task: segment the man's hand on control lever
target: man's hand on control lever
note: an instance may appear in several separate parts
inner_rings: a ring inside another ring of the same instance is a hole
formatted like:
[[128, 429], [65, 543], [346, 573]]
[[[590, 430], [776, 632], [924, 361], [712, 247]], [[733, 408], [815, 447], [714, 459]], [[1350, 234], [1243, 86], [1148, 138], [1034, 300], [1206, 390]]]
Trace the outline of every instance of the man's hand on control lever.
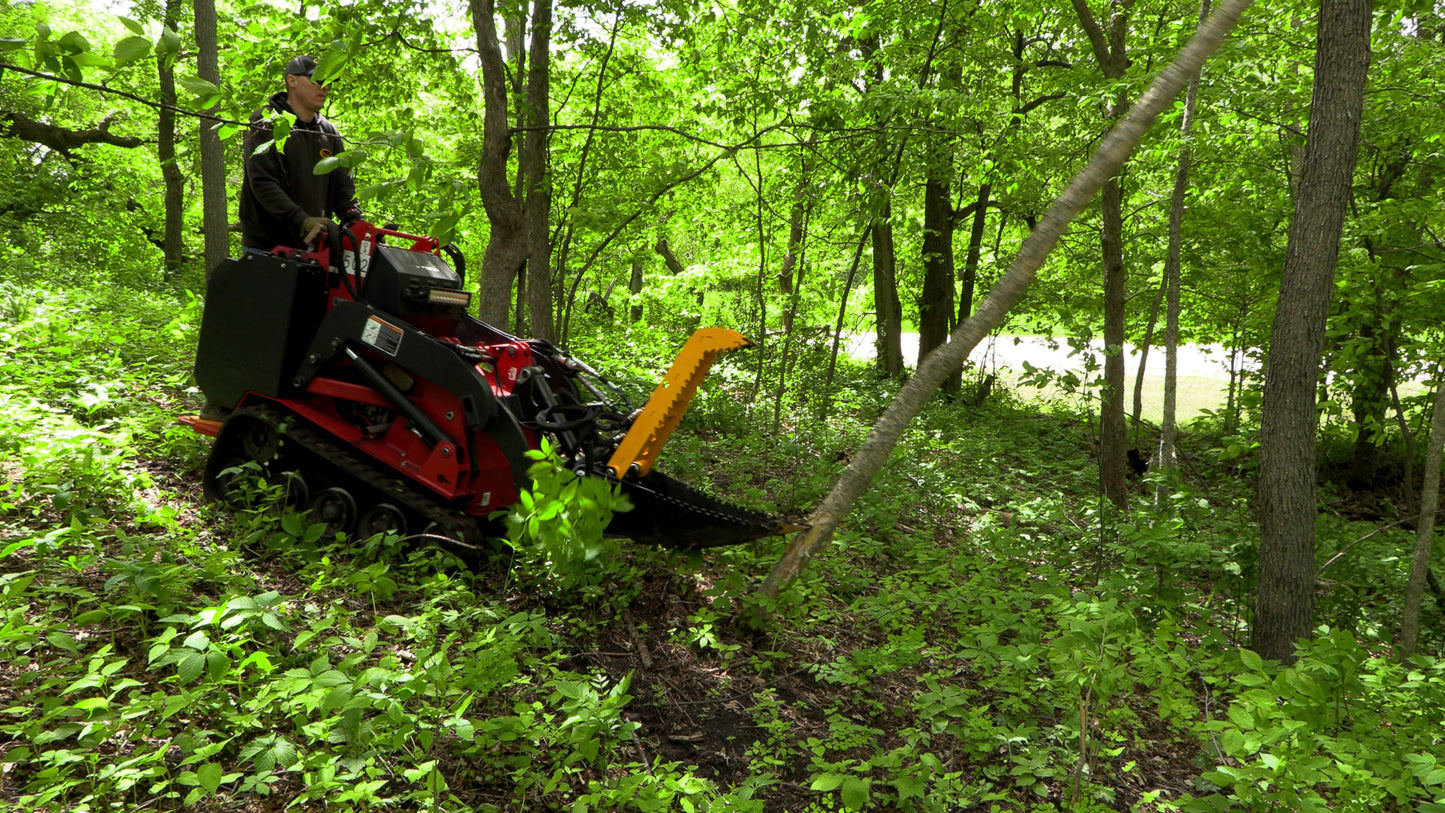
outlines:
[[305, 219], [302, 224], [300, 230], [303, 241], [306, 245], [310, 245], [320, 233], [325, 231], [329, 224], [329, 219], [322, 217], [313, 216]]

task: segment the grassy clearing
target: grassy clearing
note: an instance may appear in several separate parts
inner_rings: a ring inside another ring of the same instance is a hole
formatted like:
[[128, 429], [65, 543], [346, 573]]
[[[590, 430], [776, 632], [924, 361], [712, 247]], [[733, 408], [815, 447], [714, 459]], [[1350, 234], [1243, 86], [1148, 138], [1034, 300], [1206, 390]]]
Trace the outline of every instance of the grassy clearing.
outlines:
[[[9, 809], [594, 810], [1444, 810], [1445, 625], [1436, 609], [1421, 636], [1429, 654], [1402, 665], [1387, 657], [1402, 585], [1408, 533], [1390, 530], [1356, 542], [1384, 522], [1340, 502], [1321, 515], [1320, 561], [1346, 548], [1350, 566], [1328, 570], [1319, 601], [1320, 632], [1293, 668], [1261, 662], [1246, 651], [1256, 538], [1249, 512], [1249, 445], [1197, 428], [1187, 439], [1188, 473], [1165, 512], [1139, 503], [1125, 514], [1102, 508], [1095, 493], [1087, 417], [1015, 402], [1001, 391], [984, 408], [930, 405], [826, 553], [766, 611], [772, 621], [759, 633], [735, 622], [785, 543], [780, 539], [714, 552], [696, 562], [630, 544], [596, 560], [581, 579], [505, 555], [479, 573], [396, 539], [324, 540], [306, 517], [267, 507], [230, 516], [200, 502], [197, 483], [207, 447], [170, 421], [197, 402], [185, 389], [197, 311], [184, 302], [116, 292], [57, 292], [8, 307], [0, 324], [0, 444], [7, 450], [0, 509], [0, 799]], [[714, 486], [739, 501], [801, 515], [819, 500], [892, 392], [851, 366], [832, 419], [820, 423], [803, 404], [789, 404], [775, 434], [770, 405], [745, 403], [752, 369], [739, 362], [720, 365], [664, 459], [671, 474]], [[642, 391], [666, 339], [615, 328], [583, 356]]]

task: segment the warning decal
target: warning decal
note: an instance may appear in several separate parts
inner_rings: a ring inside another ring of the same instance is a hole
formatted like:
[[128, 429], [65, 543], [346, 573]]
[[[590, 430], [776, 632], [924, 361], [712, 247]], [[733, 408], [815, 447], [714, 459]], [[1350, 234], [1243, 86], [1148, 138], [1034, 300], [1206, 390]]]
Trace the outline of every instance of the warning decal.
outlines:
[[371, 316], [363, 329], [361, 337], [362, 341], [376, 349], [391, 356], [396, 356], [404, 333], [401, 328], [391, 324], [376, 316]]

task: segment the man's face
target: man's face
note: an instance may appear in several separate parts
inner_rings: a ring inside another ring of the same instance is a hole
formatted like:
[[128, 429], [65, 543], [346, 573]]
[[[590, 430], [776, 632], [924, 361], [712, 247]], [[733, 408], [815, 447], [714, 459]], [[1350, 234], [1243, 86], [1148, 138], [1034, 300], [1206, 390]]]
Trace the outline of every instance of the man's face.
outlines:
[[316, 110], [323, 109], [329, 90], [329, 86], [319, 85], [312, 81], [311, 77], [304, 75], [292, 75], [288, 77], [288, 92], [293, 103], [297, 103], [301, 106]]

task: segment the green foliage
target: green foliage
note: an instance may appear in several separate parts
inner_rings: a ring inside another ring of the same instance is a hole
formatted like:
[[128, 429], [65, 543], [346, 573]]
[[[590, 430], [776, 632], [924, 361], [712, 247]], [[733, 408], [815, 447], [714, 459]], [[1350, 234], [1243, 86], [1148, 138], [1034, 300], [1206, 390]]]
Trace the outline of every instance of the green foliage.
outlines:
[[1216, 674], [1219, 687], [1236, 695], [1225, 716], [1206, 724], [1220, 761], [1200, 779], [1219, 790], [1190, 801], [1184, 809], [1199, 811], [1283, 807], [1293, 810], [1369, 810], [1394, 807], [1427, 811], [1445, 810], [1445, 768], [1440, 762], [1438, 721], [1445, 713], [1445, 665], [1430, 657], [1415, 657], [1402, 664], [1372, 655], [1348, 631], [1326, 629], [1299, 652], [1298, 662], [1286, 668], [1264, 663], [1247, 650], [1241, 651], [1232, 671], [1222, 662]]
[[507, 514], [507, 541], [516, 553], [514, 570], [530, 582], [539, 574], [546, 574], [546, 581], [535, 581], [536, 587], [549, 586], [562, 594], [575, 592], [593, 598], [601, 595], [597, 588], [603, 580], [616, 575], [623, 567], [619, 543], [603, 535], [615, 512], [631, 510], [631, 505], [615, 486], [600, 478], [580, 476], [567, 468], [544, 439], [541, 449], [526, 452], [534, 462], [529, 471], [534, 485], [521, 493], [518, 503]]

